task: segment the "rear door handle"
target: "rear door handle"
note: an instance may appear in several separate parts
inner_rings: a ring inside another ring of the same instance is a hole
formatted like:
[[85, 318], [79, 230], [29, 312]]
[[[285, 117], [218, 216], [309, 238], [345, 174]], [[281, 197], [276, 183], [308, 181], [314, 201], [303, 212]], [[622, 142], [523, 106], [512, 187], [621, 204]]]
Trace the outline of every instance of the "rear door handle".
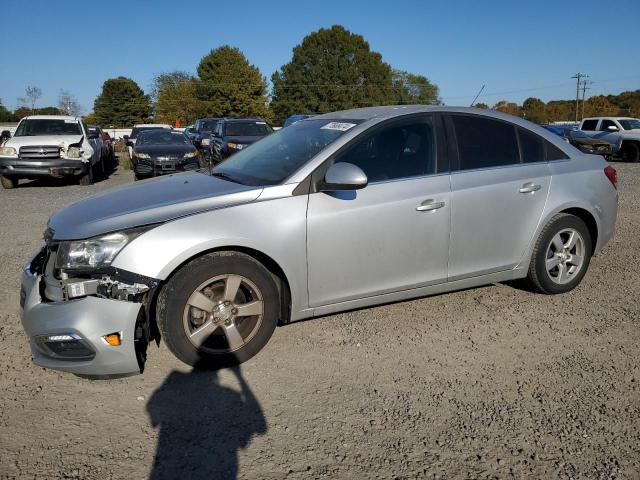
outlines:
[[541, 185], [530, 183], [525, 183], [519, 190], [520, 193], [532, 193], [541, 189]]
[[445, 202], [436, 202], [435, 200], [431, 199], [427, 199], [422, 202], [416, 209], [418, 211], [431, 211], [439, 209], [445, 206]]

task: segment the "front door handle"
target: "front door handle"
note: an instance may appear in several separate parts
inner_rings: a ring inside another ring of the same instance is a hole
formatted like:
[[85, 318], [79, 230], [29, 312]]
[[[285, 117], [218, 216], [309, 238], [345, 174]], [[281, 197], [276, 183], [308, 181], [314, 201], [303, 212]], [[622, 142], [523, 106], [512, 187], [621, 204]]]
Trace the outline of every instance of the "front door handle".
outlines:
[[436, 202], [436, 201], [432, 199], [428, 199], [424, 201], [415, 209], [418, 211], [431, 211], [439, 209], [445, 206], [445, 202]]
[[525, 183], [519, 190], [520, 193], [532, 193], [541, 189], [541, 185], [530, 183]]

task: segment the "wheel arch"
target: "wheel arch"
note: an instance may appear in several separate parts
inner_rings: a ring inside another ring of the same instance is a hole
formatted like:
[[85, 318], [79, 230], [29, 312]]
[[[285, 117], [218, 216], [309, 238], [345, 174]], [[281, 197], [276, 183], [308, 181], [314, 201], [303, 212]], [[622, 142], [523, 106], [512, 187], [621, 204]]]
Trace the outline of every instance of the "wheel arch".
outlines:
[[157, 299], [161, 290], [165, 287], [169, 280], [188, 263], [202, 256], [219, 252], [235, 252], [242, 253], [251, 257], [265, 267], [271, 274], [280, 293], [280, 316], [279, 323], [284, 324], [291, 322], [291, 312], [292, 308], [290, 283], [286, 274], [282, 268], [272, 257], [261, 251], [249, 247], [238, 245], [229, 245], [225, 246], [218, 246], [201, 251], [183, 260], [180, 264], [176, 265], [168, 275], [162, 281], [149, 305], [149, 314], [150, 326], [154, 335], [158, 335], [159, 340], [159, 330], [157, 324]]
[[583, 208], [579, 207], [572, 207], [564, 209], [556, 213], [564, 213], [568, 214], [573, 215], [581, 219], [586, 225], [589, 231], [591, 237], [592, 249], [592, 254], [596, 253], [596, 247], [598, 243], [598, 237], [599, 229], [598, 224], [594, 215], [589, 211]]

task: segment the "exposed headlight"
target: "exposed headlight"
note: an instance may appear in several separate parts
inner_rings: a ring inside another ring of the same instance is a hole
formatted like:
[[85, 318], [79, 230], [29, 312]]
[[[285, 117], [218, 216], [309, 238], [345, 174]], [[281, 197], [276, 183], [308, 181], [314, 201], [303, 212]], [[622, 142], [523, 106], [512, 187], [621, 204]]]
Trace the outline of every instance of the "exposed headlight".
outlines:
[[80, 148], [78, 147], [71, 147], [67, 149], [66, 155], [69, 159], [70, 158], [76, 159], [81, 158], [82, 152]]
[[191, 158], [195, 157], [199, 155], [199, 152], [195, 151], [191, 152], [189, 152], [185, 154], [184, 154], [183, 158]]
[[84, 240], [72, 241], [64, 241], [60, 243], [57, 254], [56, 263], [56, 267], [66, 269], [91, 269], [105, 267], [109, 265], [120, 251], [131, 241], [154, 226], [153, 225], [121, 232], [117, 232], [94, 238]]
[[211, 141], [209, 138], [206, 138], [201, 140], [201, 145], [204, 146], [209, 146]]
[[149, 159], [150, 157], [150, 155], [145, 153], [139, 152], [135, 152], [134, 150], [133, 155], [134, 157], [142, 159]]
[[4, 155], [11, 156], [16, 155], [16, 149], [12, 147], [0, 147], [0, 155]]

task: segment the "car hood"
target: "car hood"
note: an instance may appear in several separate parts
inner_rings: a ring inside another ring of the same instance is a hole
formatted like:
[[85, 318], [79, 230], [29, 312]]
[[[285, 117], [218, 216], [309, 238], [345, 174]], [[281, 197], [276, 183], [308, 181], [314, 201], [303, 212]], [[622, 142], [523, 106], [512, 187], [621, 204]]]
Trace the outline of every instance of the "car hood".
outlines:
[[36, 136], [22, 136], [10, 138], [4, 145], [16, 148], [16, 150], [24, 146], [58, 146], [64, 149], [67, 149], [69, 145], [76, 144], [82, 140], [83, 136], [81, 135], [38, 135]]
[[183, 155], [189, 152], [196, 151], [196, 148], [192, 144], [186, 145], [141, 145], [137, 144], [135, 148], [135, 152], [149, 154], [150, 156], [167, 155]]
[[106, 233], [134, 227], [162, 222], [198, 212], [252, 202], [260, 195], [263, 187], [247, 186], [238, 184], [197, 172], [188, 172], [159, 177], [111, 189], [73, 204], [53, 215], [48, 222], [48, 234], [54, 240], [64, 240], [83, 239]]
[[225, 142], [237, 143], [244, 144], [251, 144], [265, 137], [263, 136], [228, 136], [226, 137], [225, 138]]

